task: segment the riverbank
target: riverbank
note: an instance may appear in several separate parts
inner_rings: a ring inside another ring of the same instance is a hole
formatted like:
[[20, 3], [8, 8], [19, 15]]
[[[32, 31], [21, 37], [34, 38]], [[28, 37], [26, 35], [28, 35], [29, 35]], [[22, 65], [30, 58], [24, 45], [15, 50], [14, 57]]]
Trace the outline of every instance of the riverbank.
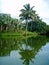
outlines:
[[[25, 31], [20, 31], [22, 32], [2, 32], [0, 33], [0, 37], [4, 38], [11, 37], [25, 37], [26, 35], [25, 36]], [[30, 36], [36, 37], [38, 34], [35, 32], [31, 32], [27, 31], [27, 37], [32, 37]]]

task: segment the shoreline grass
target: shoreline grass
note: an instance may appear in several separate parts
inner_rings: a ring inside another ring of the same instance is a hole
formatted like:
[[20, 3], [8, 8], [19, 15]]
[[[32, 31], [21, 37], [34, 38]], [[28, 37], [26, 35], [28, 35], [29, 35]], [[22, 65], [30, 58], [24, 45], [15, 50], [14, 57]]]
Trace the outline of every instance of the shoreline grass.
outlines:
[[[10, 37], [8, 38], [13, 37], [23, 37], [21, 38], [26, 37], [25, 35], [25, 31], [21, 31], [23, 32], [4, 32], [0, 33], [0, 39], [1, 37], [3, 38], [7, 38]], [[28, 32], [27, 30], [27, 37], [33, 37], [31, 36], [36, 37], [38, 34], [35, 32]]]

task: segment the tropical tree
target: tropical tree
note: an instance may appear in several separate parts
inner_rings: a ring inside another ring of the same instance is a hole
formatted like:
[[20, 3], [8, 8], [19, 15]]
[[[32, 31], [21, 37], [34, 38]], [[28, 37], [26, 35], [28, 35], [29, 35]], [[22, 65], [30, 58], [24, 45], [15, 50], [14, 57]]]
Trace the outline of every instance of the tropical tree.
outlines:
[[26, 4], [25, 6], [24, 4], [24, 9], [19, 10], [21, 11], [20, 18], [21, 19], [26, 21], [26, 34], [27, 36], [27, 32], [28, 24], [28, 20], [34, 19], [35, 13], [34, 9], [33, 11], [34, 6], [32, 7], [30, 7], [30, 4]]
[[0, 27], [1, 31], [4, 30], [8, 31], [7, 30], [8, 28], [8, 24], [11, 22], [11, 18], [10, 14], [5, 14], [1, 13], [0, 16]]
[[23, 25], [22, 21], [19, 19], [18, 21], [18, 25], [19, 31], [22, 31]]
[[9, 26], [9, 31], [16, 31], [17, 30], [17, 26], [18, 20], [19, 19], [11, 18], [11, 22]]
[[[41, 20], [42, 19], [38, 19], [34, 21], [32, 21], [32, 32], [35, 31], [33, 32], [41, 33], [45, 33], [48, 28], [47, 27], [46, 23]], [[28, 31], [30, 31], [31, 27], [31, 22], [28, 22]]]

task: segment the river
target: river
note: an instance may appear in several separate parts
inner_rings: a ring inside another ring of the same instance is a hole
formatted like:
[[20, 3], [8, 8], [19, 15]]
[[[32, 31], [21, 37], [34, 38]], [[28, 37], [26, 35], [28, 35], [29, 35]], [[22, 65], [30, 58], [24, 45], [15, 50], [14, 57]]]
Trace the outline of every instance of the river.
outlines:
[[15, 38], [11, 38], [3, 39], [5, 38], [0, 38], [0, 65], [49, 65], [49, 38], [45, 36], [37, 36], [39, 37], [34, 37], [22, 39], [20, 37], [19, 39]]

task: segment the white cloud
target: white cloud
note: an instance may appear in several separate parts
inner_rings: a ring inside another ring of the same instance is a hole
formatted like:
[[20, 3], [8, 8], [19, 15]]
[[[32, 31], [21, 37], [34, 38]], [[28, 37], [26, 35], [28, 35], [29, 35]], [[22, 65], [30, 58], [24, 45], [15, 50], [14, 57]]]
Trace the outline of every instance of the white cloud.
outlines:
[[[45, 21], [48, 20], [45, 18], [48, 18], [49, 20], [49, 14], [48, 16], [49, 12], [48, 6], [49, 7], [47, 3], [47, 0], [46, 2], [43, 0], [1, 0], [2, 9], [1, 7], [0, 9], [1, 9], [3, 13], [9, 13], [13, 16], [17, 16], [18, 17], [20, 13], [20, 11], [23, 7], [23, 5], [27, 4], [25, 3], [30, 3], [31, 6], [35, 6], [35, 8], [34, 8], [37, 12], [42, 19], [43, 17], [44, 22]], [[45, 19], [46, 20], [44, 20], [44, 19]]]

